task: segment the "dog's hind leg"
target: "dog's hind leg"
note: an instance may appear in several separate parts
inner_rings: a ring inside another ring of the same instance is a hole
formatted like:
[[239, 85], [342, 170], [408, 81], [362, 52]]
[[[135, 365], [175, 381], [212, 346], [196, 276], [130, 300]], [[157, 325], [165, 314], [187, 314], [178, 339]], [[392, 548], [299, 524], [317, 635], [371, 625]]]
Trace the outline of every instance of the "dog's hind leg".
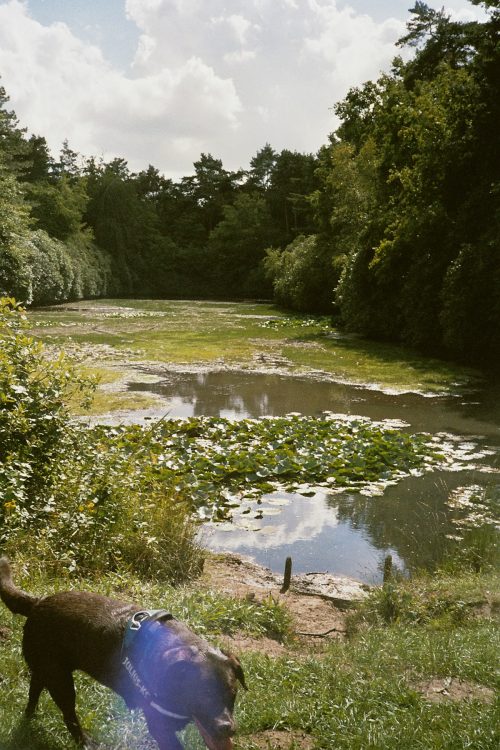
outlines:
[[43, 681], [37, 673], [33, 672], [31, 677], [28, 703], [25, 710], [25, 719], [31, 719], [36, 709], [40, 695], [45, 686]]
[[45, 686], [48, 690], [52, 698], [62, 713], [65, 724], [74, 739], [80, 746], [87, 747], [92, 747], [93, 745], [82, 729], [76, 714], [75, 705], [76, 696], [72, 672], [61, 667], [57, 669], [54, 665], [50, 675], [45, 681]]

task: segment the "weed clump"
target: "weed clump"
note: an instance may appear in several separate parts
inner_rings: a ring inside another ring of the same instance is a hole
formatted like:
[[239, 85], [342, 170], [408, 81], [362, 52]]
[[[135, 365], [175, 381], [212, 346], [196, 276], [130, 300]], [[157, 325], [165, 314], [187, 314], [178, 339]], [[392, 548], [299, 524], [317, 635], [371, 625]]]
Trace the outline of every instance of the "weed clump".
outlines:
[[351, 636], [364, 632], [367, 628], [394, 624], [415, 627], [423, 626], [428, 629], [447, 630], [475, 623], [479, 612], [489, 611], [494, 617], [500, 609], [500, 597], [498, 593], [498, 574], [493, 570], [478, 573], [465, 567], [460, 571], [439, 570], [432, 573], [421, 573], [413, 579], [390, 580], [381, 587], [373, 589], [367, 598], [348, 619], [348, 631]]

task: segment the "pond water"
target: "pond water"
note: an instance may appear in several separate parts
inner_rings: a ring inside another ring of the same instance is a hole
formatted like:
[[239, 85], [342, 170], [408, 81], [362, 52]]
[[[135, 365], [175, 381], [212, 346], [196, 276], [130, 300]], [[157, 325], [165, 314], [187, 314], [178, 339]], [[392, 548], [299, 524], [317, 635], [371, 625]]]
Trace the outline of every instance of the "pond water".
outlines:
[[265, 416], [281, 416], [291, 412], [298, 412], [308, 415], [319, 414], [324, 411], [365, 416], [375, 420], [388, 419], [403, 419], [416, 431], [440, 432], [444, 431], [467, 435], [480, 435], [500, 441], [500, 386], [493, 385], [453, 396], [425, 396], [414, 393], [395, 394], [355, 385], [306, 378], [236, 371], [190, 372], [175, 372], [168, 374], [158, 382], [134, 382], [127, 387], [129, 391], [156, 393], [166, 400], [164, 411], [172, 418], [184, 418], [194, 416], [221, 416], [231, 419]]
[[493, 454], [481, 460], [482, 468], [457, 472], [436, 472], [419, 477], [410, 477], [386, 489], [382, 497], [366, 497], [356, 493], [328, 494], [325, 490], [309, 497], [281, 492], [266, 495], [258, 502], [243, 504], [230, 524], [206, 524], [201, 534], [205, 545], [214, 550], [228, 550], [248, 555], [277, 572], [282, 572], [286, 556], [291, 555], [295, 572], [327, 571], [356, 578], [373, 584], [380, 581], [384, 556], [391, 554], [396, 565], [403, 571], [432, 566], [440, 561], [451, 537], [457, 536], [470, 493], [485, 494], [492, 506], [500, 494], [500, 386], [492, 385], [454, 396], [425, 396], [413, 393], [397, 394], [356, 386], [296, 377], [242, 372], [171, 372], [158, 382], [134, 382], [129, 385], [129, 391], [152, 392], [161, 395], [166, 402], [162, 412], [173, 418], [195, 416], [221, 416], [232, 419], [270, 415], [279, 416], [292, 412], [313, 415], [324, 411], [368, 417], [375, 420], [390, 419], [404, 420], [412, 432], [451, 433], [477, 441], [479, 448], [492, 450]]

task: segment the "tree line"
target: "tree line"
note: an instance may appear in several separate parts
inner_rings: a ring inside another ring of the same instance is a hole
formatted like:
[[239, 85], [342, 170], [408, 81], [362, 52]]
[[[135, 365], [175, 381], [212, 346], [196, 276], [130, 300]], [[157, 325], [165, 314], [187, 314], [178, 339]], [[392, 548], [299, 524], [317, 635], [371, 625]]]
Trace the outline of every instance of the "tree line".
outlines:
[[391, 340], [477, 362], [496, 362], [500, 356], [500, 170], [498, 127], [500, 120], [500, 13], [498, 0], [470, 0], [488, 11], [483, 22], [459, 22], [417, 0], [399, 45], [414, 52], [394, 60], [390, 71], [350, 91], [334, 108], [341, 124], [316, 155], [275, 149], [269, 143], [257, 152], [246, 170], [229, 171], [211, 154], [201, 154], [190, 175], [175, 181], [164, 176], [153, 166], [134, 174], [122, 158], [109, 161], [78, 155], [65, 143], [57, 159], [51, 155], [44, 137], [28, 136], [9, 107], [5, 90], [0, 87], [0, 290], [35, 305], [73, 299], [106, 296], [270, 298], [294, 310], [335, 314], [348, 329], [376, 338]]

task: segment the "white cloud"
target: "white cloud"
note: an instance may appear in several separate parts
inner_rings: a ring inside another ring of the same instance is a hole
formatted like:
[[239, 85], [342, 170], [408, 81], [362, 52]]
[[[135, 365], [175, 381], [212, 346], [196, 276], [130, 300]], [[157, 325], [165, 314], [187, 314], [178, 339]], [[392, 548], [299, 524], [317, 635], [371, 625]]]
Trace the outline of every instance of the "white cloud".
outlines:
[[[103, 35], [102, 49], [78, 38], [63, 22], [45, 26], [31, 18], [28, 1], [0, 0], [0, 73], [14, 109], [31, 131], [45, 135], [56, 152], [66, 136], [73, 148], [84, 153], [124, 156], [135, 170], [151, 163], [170, 173], [186, 174], [202, 150], [221, 158], [230, 169], [246, 165], [257, 149], [269, 142], [276, 148], [316, 151], [334, 127], [330, 106], [344, 96], [349, 88], [379, 75], [398, 51], [393, 44], [404, 31], [404, 22], [391, 17], [381, 22], [332, 0], [234, 0], [229, 4], [224, 0], [125, 0], [125, 16], [137, 26], [141, 36], [128, 74], [113, 67], [105, 58], [107, 41]], [[466, 0], [448, 0], [456, 15], [471, 10]]]
[[238, 131], [215, 138], [211, 150], [232, 167], [246, 164], [257, 149], [268, 141], [278, 149], [286, 147], [303, 151], [317, 151], [334, 127], [331, 106], [346, 93], [350, 86], [362, 83], [388, 65], [396, 53], [394, 42], [404, 31], [404, 23], [393, 19], [378, 25], [370, 16], [357, 14], [351, 9], [339, 10], [334, 0], [233, 0], [230, 6], [223, 0], [199, 3], [194, 0], [126, 0], [127, 15], [141, 28], [142, 40], [133, 67], [142, 75], [182, 61], [195, 53], [223, 77], [230, 76], [243, 107]]
[[222, 24], [227, 24], [234, 34], [235, 37], [239, 44], [243, 46], [246, 42], [248, 33], [252, 26], [252, 23], [242, 15], [233, 14], [229, 16], [220, 16], [216, 18], [212, 18], [211, 21], [213, 25]]
[[229, 53], [226, 53], [223, 57], [224, 62], [230, 65], [234, 63], [243, 63], [250, 60], [254, 59], [257, 55], [256, 51], [252, 50], [241, 50]]
[[[475, 21], [475, 20], [484, 21], [487, 16], [486, 10], [478, 6], [473, 6], [469, 3], [464, 3], [463, 0], [450, 0], [443, 5], [446, 14], [447, 12], [454, 21], [464, 22]], [[438, 6], [440, 9], [441, 5]]]
[[[45, 27], [31, 18], [25, 3], [12, 0], [0, 5], [0, 68], [3, 83], [11, 97], [11, 102], [22, 122], [28, 126], [30, 131], [45, 135], [56, 153], [65, 138], [69, 138], [72, 147], [86, 154], [103, 154], [107, 157], [119, 155], [129, 159], [133, 167], [142, 167], [151, 162], [176, 171], [188, 170], [185, 143], [191, 143], [194, 155], [211, 147], [211, 139], [222, 130], [230, 134], [238, 125], [242, 107], [231, 78], [217, 75], [213, 68], [198, 57], [190, 56], [174, 67], [161, 66], [142, 75], [128, 77], [109, 65], [98, 48], [84, 43], [74, 36], [66, 25], [59, 23]], [[154, 45], [156, 40], [151, 38], [141, 43]], [[162, 4], [147, 0], [151, 8]]]
[[304, 57], [316, 57], [324, 63], [323, 74], [331, 83], [335, 90], [344, 92], [352, 85], [361, 83], [377, 75], [391, 60], [395, 54], [394, 42], [404, 33], [405, 26], [400, 20], [390, 18], [381, 23], [377, 23], [367, 14], [356, 14], [348, 5], [339, 11], [334, 3], [320, 3], [315, 0], [308, 0], [311, 11], [311, 27], [309, 35], [304, 39], [303, 52]]

